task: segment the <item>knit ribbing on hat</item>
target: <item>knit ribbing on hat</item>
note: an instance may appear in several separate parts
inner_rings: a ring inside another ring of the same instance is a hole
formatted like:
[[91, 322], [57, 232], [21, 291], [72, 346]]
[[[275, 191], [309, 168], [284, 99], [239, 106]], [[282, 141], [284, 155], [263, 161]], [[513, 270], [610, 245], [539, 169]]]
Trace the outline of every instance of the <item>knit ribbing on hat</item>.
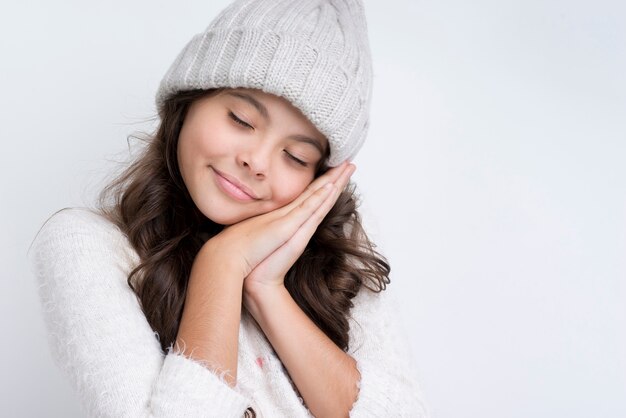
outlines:
[[372, 90], [372, 65], [364, 11], [361, 0], [238, 0], [228, 6], [213, 20], [204, 32], [194, 36], [179, 54], [161, 82], [156, 97], [157, 108], [161, 110], [165, 100], [178, 91], [226, 87], [235, 88], [239, 87], [259, 89], [285, 98], [301, 111], [329, 141], [331, 151], [328, 164], [334, 166], [353, 158], [361, 147], [367, 134]]

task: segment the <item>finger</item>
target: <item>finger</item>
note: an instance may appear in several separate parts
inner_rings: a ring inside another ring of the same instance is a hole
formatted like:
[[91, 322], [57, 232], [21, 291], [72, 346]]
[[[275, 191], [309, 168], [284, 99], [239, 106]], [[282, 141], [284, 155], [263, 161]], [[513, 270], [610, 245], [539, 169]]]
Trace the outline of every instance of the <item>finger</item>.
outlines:
[[[323, 199], [311, 213], [310, 209], [314, 208], [315, 204], [309, 199], [308, 204], [304, 203], [300, 208], [294, 209], [290, 215], [293, 217], [292, 222], [287, 222], [286, 227], [283, 233], [289, 237], [272, 255], [274, 262], [283, 263], [286, 265], [291, 266], [303, 252], [306, 246], [322, 221], [332, 208], [343, 190], [347, 184], [352, 173], [355, 171], [356, 167], [351, 164], [336, 180], [336, 184], [329, 184], [316, 192], [311, 196], [316, 200]], [[329, 191], [325, 193], [321, 189], [326, 189]], [[295, 231], [292, 230], [296, 227]]]
[[314, 180], [311, 184], [312, 187], [317, 188], [322, 186], [328, 182], [335, 182], [336, 180], [341, 174], [351, 163], [349, 161], [345, 161], [337, 166], [331, 168], [323, 174]]
[[292, 202], [292, 206], [294, 207], [300, 204], [310, 196], [316, 191], [328, 183], [333, 183], [340, 177], [341, 173], [345, 170], [348, 165], [348, 162], [344, 162], [338, 166], [330, 169], [325, 173], [311, 182], [299, 197]]
[[292, 255], [294, 254], [298, 256], [301, 254], [322, 221], [334, 205], [341, 193], [340, 189], [333, 185], [331, 192], [317, 209], [313, 213], [299, 228], [293, 235], [289, 242], [286, 245], [292, 244]]
[[332, 168], [321, 176], [317, 178], [293, 201], [286, 205], [281, 209], [275, 211], [278, 218], [279, 217], [284, 216], [296, 207], [300, 205], [314, 193], [326, 184], [329, 183], [335, 183], [342, 175], [351, 164], [349, 162], [345, 162], [337, 166]]
[[273, 221], [275, 223], [279, 225], [281, 237], [287, 235], [290, 237], [299, 229], [302, 224], [308, 220], [333, 192], [335, 190], [335, 186], [331, 183], [327, 183], [327, 184], [313, 192], [308, 198], [293, 208], [283, 216]]
[[303, 252], [314, 233], [326, 214], [329, 212], [337, 198], [335, 195], [338, 189], [333, 185], [328, 185], [329, 193], [321, 204], [298, 228], [292, 235], [289, 240], [274, 252], [271, 256], [276, 258], [273, 260], [289, 266], [293, 265], [298, 258]]
[[297, 230], [315, 211], [324, 201], [334, 188], [331, 182], [313, 192], [309, 197], [283, 216], [278, 216], [267, 217], [278, 210], [270, 212], [243, 221], [225, 228], [223, 232], [235, 236], [244, 234], [246, 245], [242, 246], [242, 253], [247, 254], [246, 258], [249, 266], [253, 267], [270, 253], [281, 246], [290, 239]]
[[339, 192], [343, 191], [349, 182], [352, 175], [356, 170], [356, 166], [352, 163], [347, 166], [345, 170], [341, 172], [337, 179], [333, 182], [337, 188]]
[[245, 236], [245, 244], [239, 247], [249, 269], [253, 269], [262, 261], [280, 248], [289, 241], [307, 219], [311, 217], [319, 207], [336, 188], [331, 182], [314, 192], [311, 196], [284, 216], [260, 223], [260, 228], [255, 228], [247, 232]]
[[308, 228], [311, 235], [315, 232], [316, 228], [330, 211], [349, 182], [351, 176], [357, 168], [354, 164], [349, 164], [333, 185], [332, 191], [328, 196], [303, 225], [301, 228]]

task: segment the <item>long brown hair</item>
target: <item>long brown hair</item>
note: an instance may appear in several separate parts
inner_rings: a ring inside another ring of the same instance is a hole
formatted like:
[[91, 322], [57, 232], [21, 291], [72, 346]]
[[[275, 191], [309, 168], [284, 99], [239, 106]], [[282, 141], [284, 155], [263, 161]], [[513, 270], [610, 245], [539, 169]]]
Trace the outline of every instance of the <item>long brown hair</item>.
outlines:
[[[181, 177], [176, 153], [179, 134], [189, 107], [194, 101], [219, 91], [215, 89], [179, 92], [166, 100], [159, 113], [160, 123], [155, 133], [149, 137], [146, 145], [137, 159], [101, 191], [98, 202], [98, 210], [123, 231], [140, 257], [140, 263], [130, 272], [127, 282], [138, 297], [150, 326], [157, 332], [161, 347], [165, 351], [176, 340], [192, 263], [203, 243], [220, 232], [222, 227], [204, 216], [194, 204]], [[390, 268], [385, 258], [378, 253], [364, 231], [357, 209], [358, 203], [354, 185], [350, 184], [341, 194], [334, 206], [319, 226], [301, 256], [285, 276], [285, 286], [296, 302], [314, 323], [340, 348], [347, 350], [349, 346], [349, 311], [353, 304], [351, 300], [363, 286], [375, 292], [383, 291], [389, 282]], [[323, 165], [318, 168], [317, 176], [328, 168]]]

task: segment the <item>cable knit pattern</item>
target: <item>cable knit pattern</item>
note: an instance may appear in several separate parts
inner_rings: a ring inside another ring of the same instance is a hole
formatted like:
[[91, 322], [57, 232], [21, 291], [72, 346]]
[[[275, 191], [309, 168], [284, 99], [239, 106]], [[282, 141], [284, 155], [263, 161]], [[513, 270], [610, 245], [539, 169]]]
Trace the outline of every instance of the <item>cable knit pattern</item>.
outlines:
[[[139, 260], [124, 234], [107, 220], [89, 209], [64, 209], [51, 217], [37, 235], [29, 252], [29, 260], [39, 286], [39, 292], [52, 358], [79, 394], [87, 415], [97, 417], [242, 417], [247, 407], [252, 406], [259, 417], [311, 417], [294, 387], [285, 369], [265, 336], [247, 311], [243, 310], [239, 335], [238, 382], [235, 388], [230, 387], [219, 372], [170, 348], [166, 354], [161, 350], [156, 333], [150, 327], [141, 309], [138, 298], [127, 285], [127, 276]], [[394, 324], [394, 311], [386, 293], [376, 294], [364, 288], [354, 300], [353, 318], [350, 322], [350, 355], [354, 357], [361, 374], [359, 396], [350, 413], [350, 417], [427, 417], [417, 384], [410, 374], [410, 357], [405, 340]]]
[[259, 89], [285, 98], [296, 107], [327, 137], [331, 150], [327, 164], [334, 166], [354, 157], [362, 146], [368, 132], [370, 107], [373, 85], [373, 69], [364, 8], [361, 0], [236, 0], [223, 10], [210, 24], [205, 31], [194, 36], [174, 60], [161, 82], [156, 97], [157, 108], [161, 109], [166, 99], [178, 91], [224, 87], [242, 87]]

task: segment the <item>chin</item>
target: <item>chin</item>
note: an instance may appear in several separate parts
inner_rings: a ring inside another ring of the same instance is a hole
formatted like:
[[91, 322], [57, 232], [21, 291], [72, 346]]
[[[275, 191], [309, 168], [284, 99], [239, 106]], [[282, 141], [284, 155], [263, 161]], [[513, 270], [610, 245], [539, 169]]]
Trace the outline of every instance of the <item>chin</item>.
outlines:
[[235, 224], [246, 218], [232, 217], [234, 216], [228, 216], [224, 214], [218, 215], [211, 213], [206, 213], [204, 210], [203, 213], [209, 220], [219, 225], [225, 226], [229, 226]]
[[217, 224], [225, 226], [229, 226], [240, 222], [253, 216], [244, 214], [234, 215], [231, 213], [227, 213], [222, 210], [218, 211], [214, 210], [204, 210], [200, 208], [201, 211], [208, 219]]
[[248, 207], [246, 204], [232, 202], [222, 199], [219, 197], [203, 197], [194, 202], [199, 211], [207, 218], [219, 225], [228, 226], [232, 225], [261, 214], [270, 212], [257, 204], [260, 202], [249, 202], [254, 204]]

